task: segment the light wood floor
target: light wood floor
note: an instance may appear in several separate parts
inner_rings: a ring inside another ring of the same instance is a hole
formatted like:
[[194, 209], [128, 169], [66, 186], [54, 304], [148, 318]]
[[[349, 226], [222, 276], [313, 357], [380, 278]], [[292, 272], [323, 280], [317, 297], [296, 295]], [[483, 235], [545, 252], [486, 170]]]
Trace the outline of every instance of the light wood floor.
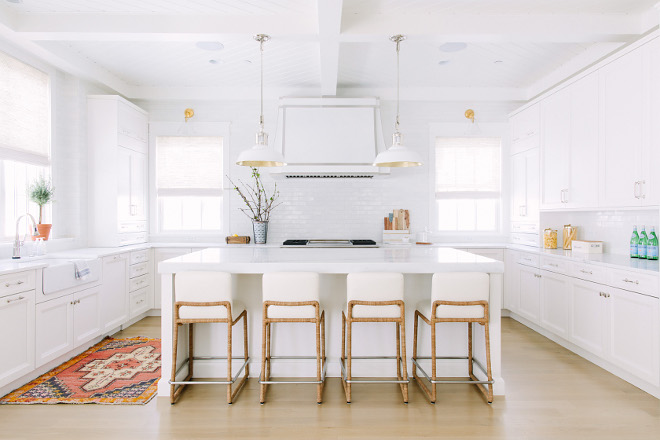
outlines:
[[[410, 405], [402, 405], [398, 385], [354, 385], [353, 404], [347, 406], [339, 379], [327, 379], [323, 406], [315, 404], [315, 387], [302, 385], [274, 386], [269, 389], [268, 404], [258, 405], [258, 384], [253, 378], [231, 407], [225, 403], [225, 388], [218, 386], [189, 387], [175, 406], [158, 397], [145, 406], [66, 405], [0, 406], [0, 439], [217, 439], [221, 438], [318, 439], [344, 439], [367, 438], [391, 439], [429, 438], [474, 439], [660, 439], [660, 401], [593, 365], [511, 319], [503, 319], [503, 375], [506, 381], [507, 396], [487, 405], [475, 387], [466, 385], [439, 386], [439, 396], [437, 405], [429, 405], [415, 384], [411, 384]], [[119, 337], [142, 336], [159, 337], [159, 318], [148, 318], [115, 335]]]

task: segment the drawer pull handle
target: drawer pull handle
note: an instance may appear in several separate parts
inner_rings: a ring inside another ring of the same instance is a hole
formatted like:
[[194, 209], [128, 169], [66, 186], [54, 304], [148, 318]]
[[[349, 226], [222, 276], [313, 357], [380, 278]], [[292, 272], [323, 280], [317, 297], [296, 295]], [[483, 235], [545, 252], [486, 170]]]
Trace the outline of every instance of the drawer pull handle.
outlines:
[[591, 275], [593, 275], [593, 272], [591, 271], [587, 271], [583, 269], [581, 269], [580, 272]]
[[637, 285], [639, 284], [639, 281], [637, 280], [630, 280], [626, 278], [622, 280], [627, 283], [633, 283]]
[[6, 300], [6, 303], [16, 302], [25, 299], [25, 297], [21, 296], [17, 297], [19, 298], [10, 299]]
[[7, 287], [7, 288], [13, 285], [20, 285], [24, 283], [24, 281], [22, 280], [18, 280], [17, 282], [11, 283], [5, 283], [5, 287]]
[[549, 266], [554, 267], [558, 267], [558, 265], [553, 263], [548, 263]]

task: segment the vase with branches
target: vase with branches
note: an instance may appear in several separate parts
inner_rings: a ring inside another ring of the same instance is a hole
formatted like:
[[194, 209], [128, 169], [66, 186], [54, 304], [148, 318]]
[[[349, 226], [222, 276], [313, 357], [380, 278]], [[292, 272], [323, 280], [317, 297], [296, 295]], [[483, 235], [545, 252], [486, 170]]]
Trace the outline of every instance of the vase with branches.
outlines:
[[37, 228], [39, 232], [39, 236], [33, 236], [33, 240], [40, 237], [47, 241], [53, 224], [43, 224], [44, 216], [44, 206], [53, 200], [54, 193], [54, 189], [50, 180], [45, 178], [44, 176], [39, 176], [33, 183], [29, 185], [28, 190], [30, 200], [39, 206], [39, 215]]
[[246, 208], [239, 208], [242, 212], [252, 220], [255, 243], [259, 244], [267, 242], [267, 228], [271, 213], [273, 209], [280, 205], [277, 201], [279, 197], [279, 193], [276, 182], [271, 193], [267, 191], [263, 183], [258, 168], [250, 167], [253, 183], [249, 184], [239, 180], [240, 186], [235, 184], [232, 180], [228, 178], [234, 189], [239, 195], [245, 204]]

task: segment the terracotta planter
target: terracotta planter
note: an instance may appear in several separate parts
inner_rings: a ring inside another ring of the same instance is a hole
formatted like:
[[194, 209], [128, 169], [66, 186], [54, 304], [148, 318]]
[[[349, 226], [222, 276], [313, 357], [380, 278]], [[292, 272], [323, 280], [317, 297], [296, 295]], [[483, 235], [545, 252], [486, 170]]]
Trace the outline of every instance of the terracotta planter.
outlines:
[[37, 235], [33, 235], [32, 238], [33, 241], [37, 239], [38, 238], [43, 238], [44, 241], [47, 241], [49, 237], [52, 226], [52, 224], [37, 224], [36, 226], [39, 234]]

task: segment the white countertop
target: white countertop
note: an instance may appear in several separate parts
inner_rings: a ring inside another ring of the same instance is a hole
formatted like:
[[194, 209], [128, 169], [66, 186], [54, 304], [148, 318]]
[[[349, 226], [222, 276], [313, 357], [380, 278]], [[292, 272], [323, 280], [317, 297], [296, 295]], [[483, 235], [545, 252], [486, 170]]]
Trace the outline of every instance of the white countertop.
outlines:
[[211, 248], [167, 260], [159, 264], [158, 269], [159, 273], [172, 273], [191, 270], [220, 270], [234, 273], [253, 274], [268, 272], [297, 270], [324, 273], [341, 273], [375, 271], [399, 271], [405, 273], [429, 273], [445, 271], [468, 271], [498, 273], [504, 273], [504, 264], [498, 261], [451, 248], [413, 246], [396, 248], [383, 247], [379, 248], [337, 249], [321, 249], [289, 248], [252, 246], [250, 247], [231, 247]]

